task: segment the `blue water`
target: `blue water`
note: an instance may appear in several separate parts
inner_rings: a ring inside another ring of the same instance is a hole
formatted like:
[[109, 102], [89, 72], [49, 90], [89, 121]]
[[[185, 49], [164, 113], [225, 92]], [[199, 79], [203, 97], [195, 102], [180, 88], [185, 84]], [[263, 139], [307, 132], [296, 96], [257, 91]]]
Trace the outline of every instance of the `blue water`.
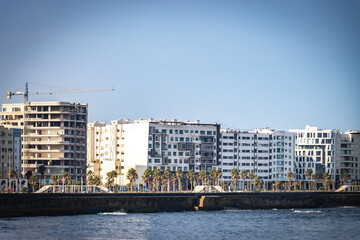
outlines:
[[320, 239], [360, 239], [360, 208], [332, 208], [327, 209], [251, 210], [229, 210], [210, 212], [149, 213], [145, 214], [128, 214], [120, 212], [88, 215], [49, 217], [38, 217], [6, 218], [0, 219], [0, 239], [122, 239], [222, 239], [307, 239], [311, 240]]

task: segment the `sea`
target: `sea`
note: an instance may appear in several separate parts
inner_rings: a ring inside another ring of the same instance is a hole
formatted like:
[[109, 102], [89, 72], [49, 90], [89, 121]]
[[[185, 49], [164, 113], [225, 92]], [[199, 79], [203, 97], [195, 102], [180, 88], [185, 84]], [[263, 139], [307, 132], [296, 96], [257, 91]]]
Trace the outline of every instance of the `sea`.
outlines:
[[360, 208], [319, 208], [317, 209], [282, 209], [260, 210], [237, 210], [233, 209], [218, 211], [144, 213], [107, 212], [89, 215], [42, 217], [28, 217], [0, 218], [0, 239], [4, 240], [17, 239], [137, 239], [174, 239], [178, 240], [201, 239], [284, 239], [288, 240], [295, 239], [360, 239]]

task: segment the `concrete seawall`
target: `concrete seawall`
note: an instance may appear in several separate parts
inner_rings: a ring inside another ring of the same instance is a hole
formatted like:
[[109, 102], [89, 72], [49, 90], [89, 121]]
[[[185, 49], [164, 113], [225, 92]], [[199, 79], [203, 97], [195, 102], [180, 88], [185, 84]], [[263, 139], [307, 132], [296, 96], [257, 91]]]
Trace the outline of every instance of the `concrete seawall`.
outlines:
[[226, 208], [251, 209], [294, 208], [307, 208], [330, 207], [353, 206], [360, 207], [360, 192], [335, 193], [325, 192], [293, 192], [286, 193], [270, 192], [268, 193], [218, 193], [214, 194], [188, 193], [132, 193], [110, 194], [0, 194], [0, 217], [29, 216], [48, 216], [63, 215], [92, 214], [102, 212], [120, 211], [129, 212], [158, 212], [167, 211], [171, 212], [178, 211], [211, 210], [220, 210]]

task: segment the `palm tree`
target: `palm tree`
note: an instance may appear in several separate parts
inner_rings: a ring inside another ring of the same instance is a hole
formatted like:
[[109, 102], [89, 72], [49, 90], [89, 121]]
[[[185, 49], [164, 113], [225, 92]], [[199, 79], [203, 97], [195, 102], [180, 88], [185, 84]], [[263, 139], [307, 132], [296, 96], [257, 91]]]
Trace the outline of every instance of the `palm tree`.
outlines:
[[174, 192], [175, 190], [175, 184], [177, 181], [177, 179], [176, 174], [171, 174], [170, 180], [172, 184], [173, 190]]
[[132, 184], [131, 183], [127, 183], [126, 186], [127, 190], [133, 191], [132, 190]]
[[222, 173], [221, 169], [218, 169], [216, 173], [216, 180], [218, 186], [219, 184], [219, 180], [222, 174]]
[[234, 190], [235, 192], [237, 189], [237, 182], [239, 178], [239, 172], [237, 168], [233, 168], [231, 171], [231, 179], [233, 180]]
[[202, 181], [202, 185], [204, 185], [204, 182], [206, 178], [206, 172], [203, 170], [201, 170], [198, 175], [199, 179]]
[[317, 190], [317, 181], [319, 178], [319, 174], [318, 173], [314, 173], [313, 177], [314, 181], [314, 186], [316, 192]]
[[240, 174], [243, 182], [243, 187], [242, 189], [244, 192], [245, 188], [245, 181], [247, 177], [247, 173], [248, 174], [246, 170], [242, 170]]
[[262, 183], [259, 177], [257, 177], [254, 179], [254, 183], [257, 188], [261, 188], [262, 187]]
[[310, 168], [308, 168], [305, 173], [306, 177], [307, 175], [308, 181], [308, 189], [310, 192], [311, 188], [310, 183], [311, 177], [313, 173], [313, 170]]
[[155, 187], [155, 191], [158, 191], [158, 183], [160, 179], [161, 175], [161, 173], [158, 167], [154, 169], [152, 175], [152, 179], [153, 177]]
[[293, 184], [295, 192], [296, 191], [298, 190], [298, 181], [294, 181]]
[[170, 190], [170, 183], [171, 173], [169, 169], [167, 168], [164, 172], [163, 174], [164, 178], [164, 183], [166, 183], [167, 187], [166, 186], [168, 193]]
[[149, 182], [151, 178], [152, 172], [150, 168], [147, 168], [144, 172], [142, 176], [142, 178], [145, 183], [146, 184], [147, 184], [148, 191], [150, 191], [150, 186]]
[[117, 172], [114, 170], [113, 170], [107, 173], [107, 183], [109, 190], [110, 188], [110, 187], [112, 184], [114, 189], [114, 181], [117, 176]]
[[52, 180], [52, 185], [58, 185], [59, 179], [60, 179], [59, 175], [53, 175], [49, 178]]
[[193, 170], [189, 170], [189, 171], [186, 175], [189, 180], [191, 184], [191, 191], [193, 191], [193, 182], [195, 178], [195, 172], [194, 174]]
[[255, 176], [252, 170], [248, 173], [248, 177], [250, 180], [250, 189], [251, 187], [250, 191], [252, 191], [253, 187], [252, 186], [252, 179], [256, 178], [255, 177]]
[[325, 172], [322, 177], [323, 179], [323, 186], [326, 191], [329, 190], [327, 188], [327, 184], [330, 177], [329, 173], [327, 172]]
[[39, 165], [39, 167], [37, 169], [39, 173], [40, 173], [43, 180], [43, 185], [44, 183], [44, 176], [46, 169], [46, 167], [42, 164], [43, 165]]
[[96, 186], [102, 185], [101, 184], [101, 180], [99, 176], [95, 176], [92, 180], [92, 184]]
[[342, 177], [344, 182], [344, 185], [346, 185], [347, 181], [349, 178], [349, 174], [346, 172], [344, 172]]
[[64, 171], [62, 175], [63, 183], [66, 190], [66, 185], [69, 184], [71, 184], [71, 176], [68, 172]]
[[211, 171], [209, 173], [210, 178], [213, 180], [213, 185], [215, 185], [215, 183], [217, 176], [217, 171], [215, 169], [211, 169]]
[[279, 188], [281, 184], [281, 181], [278, 180], [276, 181], [275, 182], [276, 191], [279, 191]]
[[167, 189], [167, 180], [164, 174], [162, 176], [161, 174], [160, 181], [161, 185], [160, 188], [161, 193], [162, 191], [166, 191]]
[[36, 187], [38, 181], [38, 177], [34, 174], [32, 174], [29, 179], [29, 183], [32, 189], [32, 193], [33, 192], [35, 191], [35, 187]]
[[[301, 191], [303, 186], [303, 184], [302, 180], [299, 180], [298, 183], [299, 191]], [[305, 188], [305, 187], [304, 186], [304, 188]]]
[[137, 178], [138, 180], [138, 175], [136, 169], [132, 168], [131, 167], [128, 171], [126, 178], [130, 181], [131, 185], [130, 187], [131, 191], [133, 191], [134, 183]]
[[87, 184], [92, 185], [93, 185], [94, 174], [92, 170], [88, 170], [87, 175]]
[[291, 181], [292, 181], [294, 176], [292, 172], [290, 170], [287, 174], [287, 177], [289, 182], [288, 187], [289, 185], [289, 191], [291, 191]]
[[178, 170], [177, 168], [176, 175], [176, 176], [178, 180], [178, 191], [181, 191], [181, 180], [183, 177], [183, 171], [179, 168]]

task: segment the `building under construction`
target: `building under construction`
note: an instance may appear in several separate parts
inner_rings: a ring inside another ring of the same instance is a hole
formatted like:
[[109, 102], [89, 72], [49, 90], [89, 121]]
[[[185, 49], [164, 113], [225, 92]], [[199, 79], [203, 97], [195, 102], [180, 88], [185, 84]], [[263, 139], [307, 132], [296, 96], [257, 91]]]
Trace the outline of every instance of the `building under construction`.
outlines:
[[26, 103], [6, 104], [2, 105], [0, 124], [8, 128], [17, 128], [21, 129], [22, 135], [22, 176], [29, 170], [40, 175], [37, 172], [40, 165], [45, 165], [45, 178], [49, 179], [51, 175], [55, 174], [60, 175], [66, 171], [70, 173], [73, 180], [80, 181], [86, 179], [86, 137], [87, 115], [88, 108], [87, 104], [82, 104], [66, 102], [24, 102]]

